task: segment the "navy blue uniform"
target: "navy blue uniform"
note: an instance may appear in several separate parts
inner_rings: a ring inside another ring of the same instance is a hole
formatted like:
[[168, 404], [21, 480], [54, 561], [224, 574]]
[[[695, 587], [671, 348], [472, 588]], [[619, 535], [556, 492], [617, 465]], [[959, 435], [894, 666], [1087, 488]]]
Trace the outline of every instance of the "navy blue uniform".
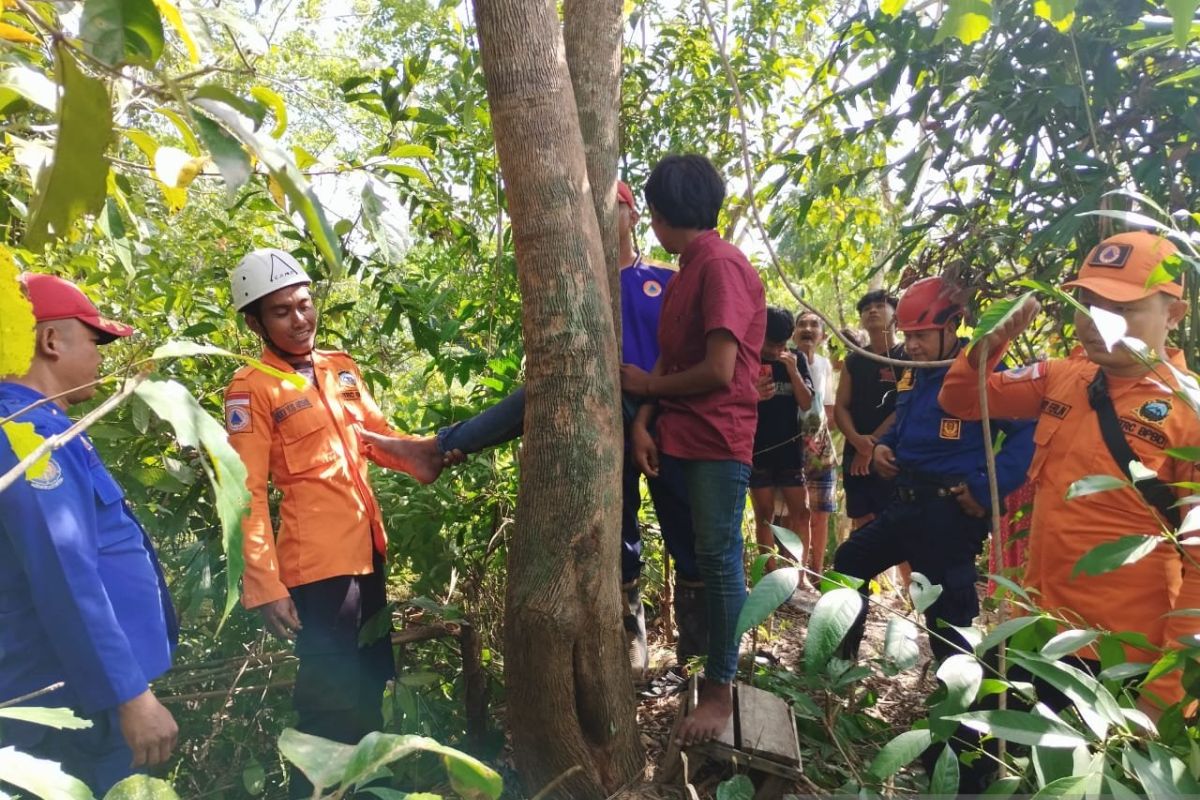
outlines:
[[[979, 611], [975, 563], [990, 529], [990, 513], [979, 519], [964, 513], [949, 488], [964, 484], [983, 509], [990, 510], [982, 423], [957, 418], [943, 410], [937, 400], [947, 369], [907, 369], [897, 383], [896, 422], [879, 442], [893, 449], [899, 469], [890, 503], [880, 516], [853, 533], [835, 554], [834, 570], [868, 581], [887, 569], [905, 561], [944, 591], [925, 614], [927, 627], [964, 646], [952, 629], [936, 627], [939, 619], [958, 626], [970, 625]], [[1002, 498], [1022, 484], [1033, 454], [1033, 424], [1027, 421], [993, 421], [993, 429], [1004, 433], [1003, 444], [996, 456], [998, 487]], [[858, 622], [843, 641], [843, 656], [856, 658], [866, 616], [865, 604]], [[952, 646], [933, 636], [930, 646], [938, 659], [952, 653]]]
[[[116, 707], [146, 691], [149, 682], [169, 669], [177, 634], [175, 616], [162, 572], [147, 534], [134, 517], [119, 486], [102, 463], [85, 434], [55, 451], [39, 476], [21, 478], [0, 494], [0, 700], [12, 699], [63, 680], [64, 688], [30, 702], [39, 706], [68, 706], [94, 722], [90, 729], [67, 732], [4, 720], [2, 743], [38, 755], [58, 760], [99, 794], [130, 773], [131, 755], [116, 720]], [[46, 403], [13, 421], [31, 424], [43, 438], [64, 432], [72, 422], [54, 403]], [[7, 417], [44, 396], [16, 383], [0, 382], [0, 417]], [[19, 463], [8, 438], [0, 435], [0, 475]]]

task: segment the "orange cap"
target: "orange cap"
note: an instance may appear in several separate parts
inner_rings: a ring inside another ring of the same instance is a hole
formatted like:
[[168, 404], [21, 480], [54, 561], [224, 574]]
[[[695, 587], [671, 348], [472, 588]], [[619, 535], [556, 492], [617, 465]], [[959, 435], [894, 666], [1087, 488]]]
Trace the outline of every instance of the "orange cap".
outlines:
[[1155, 268], [1177, 252], [1176, 246], [1164, 237], [1144, 231], [1133, 231], [1106, 238], [1090, 251], [1079, 271], [1076, 279], [1064, 284], [1064, 288], [1085, 288], [1111, 301], [1124, 302], [1140, 300], [1156, 292], [1161, 292], [1176, 298], [1183, 298], [1182, 276], [1147, 288], [1146, 284]]

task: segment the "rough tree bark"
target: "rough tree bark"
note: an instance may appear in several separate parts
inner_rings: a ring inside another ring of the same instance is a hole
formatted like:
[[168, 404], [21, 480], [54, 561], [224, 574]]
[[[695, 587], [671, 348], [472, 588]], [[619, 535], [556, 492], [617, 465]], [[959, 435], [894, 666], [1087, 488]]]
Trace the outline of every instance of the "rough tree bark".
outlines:
[[616, 186], [620, 148], [620, 109], [623, 0], [564, 0], [563, 35], [584, 146], [588, 174], [605, 254], [615, 330], [621, 331], [619, 244], [616, 220]]
[[566, 65], [563, 36], [553, 0], [474, 0], [493, 127], [508, 199], [523, 302], [527, 400], [516, 530], [509, 546], [505, 625], [505, 676], [514, 755], [522, 781], [532, 793], [577, 765], [553, 796], [565, 798], [604, 798], [644, 766], [620, 617], [618, 559], [622, 443], [615, 337], [603, 247], [589, 183], [576, 105]]

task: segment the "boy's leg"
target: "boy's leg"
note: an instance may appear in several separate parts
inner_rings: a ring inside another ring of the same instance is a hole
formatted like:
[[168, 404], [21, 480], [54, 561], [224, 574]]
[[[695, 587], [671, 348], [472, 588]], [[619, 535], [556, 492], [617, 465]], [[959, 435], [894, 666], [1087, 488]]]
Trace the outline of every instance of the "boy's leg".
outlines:
[[696, 561], [694, 533], [683, 462], [666, 454], [660, 454], [659, 477], [647, 479], [665, 545], [672, 558], [675, 568], [674, 601], [675, 619], [679, 634], [676, 645], [676, 658], [681, 664], [693, 657], [704, 655], [708, 650], [708, 627], [703, 582]]
[[814, 471], [808, 474], [807, 493], [808, 499], [809, 526], [811, 545], [807, 560], [807, 567], [815, 573], [823, 573], [829, 532], [828, 528], [830, 515], [836, 511], [836, 472], [831, 467], [823, 470]]
[[621, 556], [622, 601], [624, 625], [626, 632], [628, 654], [631, 667], [643, 676], [648, 668], [648, 651], [644, 608], [641, 600], [639, 583], [642, 567], [642, 545], [638, 518], [641, 503], [640, 486], [640, 472], [632, 456], [626, 440], [623, 462], [622, 483], [622, 533]]
[[457, 450], [465, 455], [474, 453], [515, 439], [522, 434], [525, 408], [525, 389], [523, 385], [507, 397], [471, 418], [441, 429], [437, 434], [437, 444], [443, 454]]
[[704, 581], [709, 630], [709, 652], [705, 670], [706, 680], [696, 708], [684, 721], [678, 733], [679, 740], [686, 745], [713, 739], [721, 733], [733, 712], [732, 685], [737, 669], [738, 642], [735, 634], [736, 624], [746, 597], [741, 526], [750, 468], [741, 462], [729, 461], [683, 461], [696, 539], [697, 563]]
[[859, 591], [863, 596], [863, 604], [855, 623], [845, 637], [839, 649], [840, 657], [850, 660], [857, 659], [865, 628], [867, 613], [867, 599], [870, 593], [869, 582], [882, 572], [905, 559], [904, 534], [902, 529], [903, 511], [893, 507], [855, 531], [835, 552], [833, 569], [838, 572], [865, 581]]
[[775, 547], [775, 537], [771, 527], [775, 506], [774, 490], [771, 472], [754, 470], [750, 474], [749, 491], [755, 522], [755, 537], [758, 547], [758, 555], [773, 554], [767, 561], [765, 572], [770, 572], [776, 568]]

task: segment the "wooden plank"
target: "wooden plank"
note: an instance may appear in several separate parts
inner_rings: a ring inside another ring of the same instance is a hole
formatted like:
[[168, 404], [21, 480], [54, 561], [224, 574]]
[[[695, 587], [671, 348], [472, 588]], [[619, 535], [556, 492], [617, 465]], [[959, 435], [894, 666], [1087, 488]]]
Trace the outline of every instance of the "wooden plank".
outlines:
[[800, 762], [799, 749], [794, 730], [791, 710], [783, 699], [775, 695], [744, 684], [737, 684], [740, 736], [739, 749], [790, 766], [798, 766]]

